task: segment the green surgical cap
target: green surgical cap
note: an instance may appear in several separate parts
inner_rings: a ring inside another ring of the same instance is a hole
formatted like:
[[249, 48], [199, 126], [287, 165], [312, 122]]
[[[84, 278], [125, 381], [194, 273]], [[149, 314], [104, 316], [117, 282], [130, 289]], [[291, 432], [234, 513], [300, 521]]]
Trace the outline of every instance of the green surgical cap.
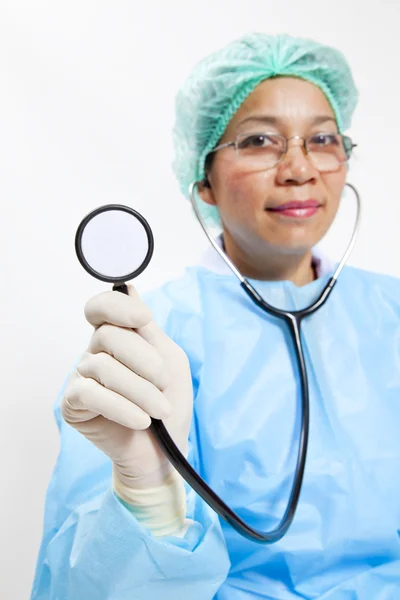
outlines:
[[173, 168], [183, 194], [188, 197], [190, 184], [195, 181], [203, 180], [205, 176], [204, 168], [206, 156], [217, 144], [232, 117], [247, 97], [261, 81], [276, 76], [295, 76], [313, 83], [323, 91], [332, 106], [340, 133], [350, 126], [352, 114], [357, 103], [358, 93], [348, 64], [342, 53], [335, 49], [308, 39], [297, 38], [284, 34], [274, 36], [261, 33], [253, 33], [242, 37], [203, 59], [196, 65], [176, 96], [175, 108], [174, 143], [175, 154]]

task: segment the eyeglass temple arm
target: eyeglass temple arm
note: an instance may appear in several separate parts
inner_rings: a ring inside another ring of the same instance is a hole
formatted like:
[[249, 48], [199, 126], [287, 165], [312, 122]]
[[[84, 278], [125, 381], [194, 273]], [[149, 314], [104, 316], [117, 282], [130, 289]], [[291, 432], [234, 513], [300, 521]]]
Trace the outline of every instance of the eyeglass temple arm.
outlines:
[[236, 143], [235, 141], [231, 141], [217, 146], [211, 150], [210, 151], [208, 154], [210, 154], [218, 150], [222, 149], [226, 147], [235, 146], [236, 148]]

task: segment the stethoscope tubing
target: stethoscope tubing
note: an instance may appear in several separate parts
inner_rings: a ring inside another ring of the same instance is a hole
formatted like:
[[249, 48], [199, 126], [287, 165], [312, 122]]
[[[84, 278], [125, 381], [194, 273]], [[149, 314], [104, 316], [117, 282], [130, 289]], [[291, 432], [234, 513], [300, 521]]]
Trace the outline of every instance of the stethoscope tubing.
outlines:
[[[241, 286], [254, 303], [264, 312], [282, 319], [287, 323], [293, 341], [299, 373], [301, 390], [301, 407], [302, 411], [298, 455], [293, 482], [286, 510], [279, 524], [272, 530], [268, 532], [261, 532], [249, 526], [215, 493], [193, 468], [175, 444], [161, 420], [152, 418], [150, 428], [151, 433], [170, 462], [191, 487], [215, 512], [235, 529], [241, 535], [256, 542], [265, 544], [274, 543], [283, 537], [289, 528], [293, 520], [299, 499], [305, 470], [309, 433], [310, 417], [309, 390], [306, 365], [301, 338], [301, 323], [304, 318], [312, 314], [326, 302], [355, 244], [359, 228], [361, 213], [361, 201], [357, 190], [352, 184], [346, 183], [354, 192], [357, 202], [357, 214], [353, 234], [340, 263], [317, 299], [310, 305], [301, 310], [289, 311], [276, 308], [265, 301], [247, 279], [243, 277], [236, 267], [210, 234], [205, 226], [195, 199], [196, 181], [190, 187], [190, 198], [195, 214], [209, 241], [240, 281]], [[124, 293], [128, 293], [126, 285], [116, 285], [112, 288]]]

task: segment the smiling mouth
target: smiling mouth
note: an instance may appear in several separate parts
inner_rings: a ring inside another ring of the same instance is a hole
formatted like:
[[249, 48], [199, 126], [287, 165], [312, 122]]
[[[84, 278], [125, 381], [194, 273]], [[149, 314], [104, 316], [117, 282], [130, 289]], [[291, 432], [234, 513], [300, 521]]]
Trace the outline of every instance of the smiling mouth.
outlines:
[[321, 205], [318, 201], [314, 200], [309, 200], [305, 201], [296, 201], [290, 202], [274, 207], [266, 208], [267, 211], [278, 215], [278, 216], [294, 218], [298, 219], [309, 218], [315, 215], [318, 211]]

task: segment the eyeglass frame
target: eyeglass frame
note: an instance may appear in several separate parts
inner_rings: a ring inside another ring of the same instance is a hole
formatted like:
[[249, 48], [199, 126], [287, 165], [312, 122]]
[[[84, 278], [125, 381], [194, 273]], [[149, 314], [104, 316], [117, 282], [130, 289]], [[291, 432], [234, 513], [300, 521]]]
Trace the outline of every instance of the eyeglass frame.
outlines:
[[[288, 138], [284, 135], [273, 132], [254, 132], [254, 135], [264, 135], [266, 136], [271, 135], [279, 137], [285, 140], [285, 147], [279, 160], [266, 170], [273, 168], [283, 160], [288, 150], [288, 142], [293, 139], [299, 139], [303, 140], [302, 148], [303, 148], [305, 155], [308, 155], [307, 140], [311, 137], [322, 135], [331, 135], [340, 136], [342, 140], [347, 139], [351, 141], [351, 146], [348, 151], [350, 155], [343, 161], [338, 164], [342, 164], [350, 159], [353, 149], [358, 146], [358, 144], [354, 144], [351, 138], [338, 132], [319, 132], [305, 137], [297, 135]], [[237, 135], [234, 141], [227, 142], [219, 145], [210, 151], [207, 155], [206, 161], [210, 155], [224, 148], [233, 146], [236, 152], [241, 151], [238, 147], [238, 138], [242, 136], [251, 135], [251, 132], [239, 134]], [[347, 156], [347, 151], [344, 142], [343, 144]]]

